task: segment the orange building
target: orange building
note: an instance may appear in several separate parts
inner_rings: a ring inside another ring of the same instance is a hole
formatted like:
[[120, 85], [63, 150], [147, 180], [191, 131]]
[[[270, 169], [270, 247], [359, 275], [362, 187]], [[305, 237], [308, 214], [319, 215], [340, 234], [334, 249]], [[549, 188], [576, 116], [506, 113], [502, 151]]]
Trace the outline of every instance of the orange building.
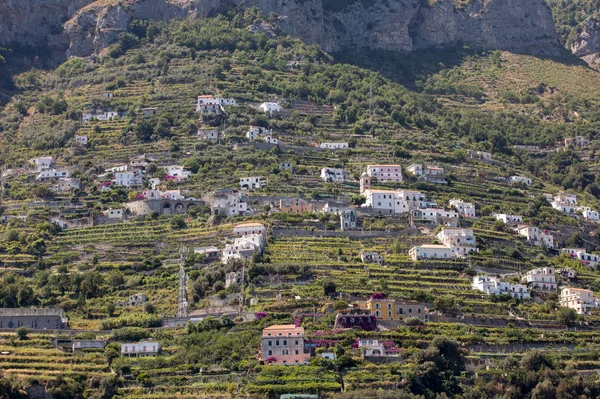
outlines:
[[280, 200], [280, 212], [285, 213], [310, 213], [315, 211], [314, 206], [306, 201], [300, 198], [290, 199]]

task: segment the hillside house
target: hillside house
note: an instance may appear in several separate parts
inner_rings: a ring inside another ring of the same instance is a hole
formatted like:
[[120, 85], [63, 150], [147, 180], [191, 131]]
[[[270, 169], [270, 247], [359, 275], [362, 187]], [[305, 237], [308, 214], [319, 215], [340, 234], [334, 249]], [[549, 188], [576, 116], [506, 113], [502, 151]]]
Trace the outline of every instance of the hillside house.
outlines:
[[108, 121], [113, 119], [119, 116], [118, 112], [110, 110], [89, 109], [82, 112], [82, 122], [88, 122], [92, 120], [104, 121]]
[[77, 145], [86, 146], [87, 146], [88, 142], [88, 136], [84, 135], [75, 135], [75, 142]]
[[225, 107], [232, 106], [237, 106], [237, 103], [235, 99], [229, 98], [215, 97], [211, 95], [201, 95], [197, 97], [196, 106], [196, 111], [201, 113], [216, 114], [220, 114], [225, 111]]
[[378, 340], [374, 339], [358, 339], [357, 341], [359, 350], [365, 358], [372, 357], [394, 357], [399, 356], [399, 349], [394, 346], [391, 342], [385, 342], [383, 343]]
[[216, 141], [219, 139], [219, 131], [216, 129], [200, 129], [197, 134], [199, 138], [203, 140]]
[[310, 350], [305, 344], [304, 331], [304, 327], [297, 327], [293, 324], [287, 325], [275, 325], [263, 329], [261, 337], [261, 360], [268, 364], [276, 364], [280, 365], [291, 364], [307, 364], [311, 356]]
[[243, 199], [243, 194], [232, 189], [225, 189], [217, 191], [213, 194], [211, 212], [212, 215], [232, 216], [244, 216], [253, 214], [253, 211]]
[[208, 246], [210, 247], [198, 247], [194, 249], [194, 253], [203, 256], [202, 261], [206, 262], [210, 262], [219, 261], [221, 257], [221, 252], [217, 247], [213, 246]]
[[155, 357], [159, 355], [161, 350], [161, 347], [160, 343], [153, 341], [145, 341], [138, 343], [123, 343], [121, 346], [121, 356], [126, 357]]
[[429, 319], [428, 311], [424, 303], [420, 302], [390, 299], [379, 299], [371, 298], [365, 302], [359, 302], [358, 304], [359, 308], [364, 309], [375, 315], [377, 319], [386, 320], [403, 320], [410, 317], [416, 317], [423, 321], [428, 321]]
[[572, 279], [575, 278], [576, 274], [574, 270], [569, 268], [563, 268], [561, 269], [556, 269], [556, 274], [568, 279]]
[[253, 177], [248, 177], [240, 178], [240, 188], [243, 190], [258, 189], [262, 187], [266, 186], [267, 181], [261, 177], [257, 177], [255, 176]]
[[138, 306], [143, 304], [149, 300], [148, 296], [142, 293], [138, 293], [130, 296], [127, 303], [128, 306]]
[[251, 260], [255, 252], [262, 253], [264, 246], [264, 236], [261, 234], [250, 234], [234, 238], [233, 244], [226, 244], [226, 245], [222, 253], [222, 263], [226, 264], [235, 259], [242, 260]]
[[450, 207], [455, 208], [461, 216], [468, 218], [472, 218], [476, 217], [475, 205], [471, 203], [463, 201], [459, 199], [452, 199], [449, 203]]
[[432, 183], [437, 184], [447, 184], [447, 180], [445, 178], [445, 172], [443, 168], [436, 166], [426, 166], [423, 171], [423, 175], [421, 176], [422, 180]]
[[136, 156], [131, 158], [129, 164], [133, 169], [148, 166], [150, 163], [155, 161], [155, 159], [150, 157], [145, 154], [141, 154], [143, 155]]
[[172, 178], [177, 180], [178, 181], [186, 180], [187, 179], [193, 175], [193, 173], [189, 170], [187, 170], [184, 166], [178, 165], [171, 165], [167, 166], [164, 166], [163, 169], [165, 169], [167, 173], [167, 175], [166, 179]]
[[282, 171], [288, 171], [290, 174], [293, 173], [293, 166], [291, 162], [281, 162], [279, 165], [279, 169]]
[[414, 261], [420, 260], [435, 259], [453, 259], [457, 257], [456, 249], [452, 247], [446, 247], [445, 245], [429, 244], [417, 246], [412, 247], [409, 251], [410, 258]]
[[61, 192], [71, 192], [75, 190], [76, 189], [80, 189], [81, 187], [81, 180], [78, 178], [59, 178], [58, 181], [58, 191]]
[[324, 149], [335, 150], [344, 149], [348, 149], [350, 145], [346, 142], [332, 142], [334, 143], [328, 142], [324, 142], [319, 145], [319, 148]]
[[469, 150], [467, 153], [467, 156], [472, 159], [479, 159], [487, 161], [491, 161], [492, 159], [492, 154], [488, 152], [478, 151]]
[[92, 120], [104, 121], [108, 121], [113, 119], [119, 116], [118, 112], [112, 110], [92, 109], [86, 109], [82, 114], [82, 122], [88, 122]]
[[426, 208], [431, 205], [426, 199], [425, 195], [418, 191], [410, 190], [403, 189], [398, 191], [398, 198], [405, 200], [409, 210], [417, 209]]
[[341, 231], [346, 231], [356, 229], [358, 224], [356, 211], [353, 209], [345, 209], [339, 211], [340, 219], [340, 227]]
[[571, 257], [580, 260], [584, 264], [592, 268], [596, 266], [600, 261], [600, 255], [598, 255], [589, 253], [588, 254], [584, 248], [562, 248], [559, 252], [569, 254]]
[[501, 221], [505, 224], [514, 224], [521, 223], [524, 221], [523, 220], [522, 216], [518, 215], [504, 214], [495, 214], [493, 215], [497, 218], [496, 219]]
[[526, 177], [514, 175], [509, 177], [509, 181], [513, 184], [521, 184], [532, 185], [532, 179]]
[[477, 252], [476, 239], [472, 229], [456, 228], [443, 228], [437, 235], [437, 237], [442, 244], [446, 246], [455, 248], [457, 255], [465, 255], [471, 252]]
[[114, 180], [112, 180], [112, 183], [118, 186], [130, 187], [135, 186], [141, 186], [143, 183], [143, 172], [140, 170], [133, 170], [129, 171], [123, 172], [118, 172], [114, 173]]
[[591, 141], [583, 136], [577, 136], [575, 137], [568, 137], [564, 139], [564, 143], [565, 147], [585, 147], [589, 145]]
[[66, 178], [70, 176], [70, 174], [69, 170], [65, 169], [45, 169], [47, 170], [43, 170], [37, 175], [36, 180], [44, 180], [62, 178]]
[[281, 199], [279, 203], [279, 208], [280, 212], [287, 213], [310, 213], [315, 212], [314, 205], [300, 198], [296, 198], [292, 199]]
[[440, 208], [427, 208], [421, 209], [412, 210], [411, 213], [413, 221], [419, 221], [433, 223], [442, 225], [446, 223], [441, 221], [443, 219], [447, 220], [454, 219], [450, 223], [455, 226], [457, 226], [459, 221], [459, 216], [457, 212], [449, 210], [445, 210]]
[[233, 284], [240, 285], [242, 284], [243, 280], [243, 274], [242, 270], [237, 272], [233, 271], [234, 272], [226, 273], [225, 278], [225, 288], [227, 288]]
[[22, 327], [35, 330], [53, 330], [66, 328], [68, 319], [65, 317], [63, 309], [59, 308], [0, 308], [0, 329], [16, 329]]
[[525, 273], [523, 279], [531, 288], [536, 290], [556, 292], [557, 289], [556, 274], [555, 268], [551, 266], [546, 266], [548, 267], [544, 267], [531, 270]]
[[55, 161], [55, 158], [51, 156], [47, 156], [49, 157], [41, 157], [30, 159], [30, 161], [29, 162], [35, 166], [35, 170], [36, 172], [40, 172], [51, 168]]
[[561, 291], [559, 299], [561, 306], [573, 309], [580, 315], [587, 315], [591, 314], [592, 310], [597, 308], [599, 304], [598, 299], [594, 296], [593, 291], [585, 289], [570, 287], [564, 287]]
[[482, 291], [488, 295], [509, 295], [514, 298], [523, 299], [530, 298], [530, 293], [525, 285], [517, 284], [513, 284], [501, 281], [498, 277], [479, 275], [473, 277], [473, 283], [472, 288], [475, 290]]
[[266, 235], [266, 229], [264, 224], [255, 222], [250, 222], [248, 223], [244, 223], [238, 224], [233, 227], [233, 231], [234, 235], [238, 237], [242, 236], [255, 234]]
[[245, 136], [247, 138], [252, 141], [256, 140], [261, 136], [268, 135], [272, 135], [272, 130], [268, 129], [258, 126], [250, 126], [250, 127]]
[[397, 182], [399, 183], [403, 181], [402, 169], [400, 165], [368, 165], [366, 173], [371, 179], [375, 179], [380, 182]]
[[75, 353], [87, 349], [104, 349], [106, 345], [106, 341], [104, 340], [91, 339], [87, 340], [79, 339], [73, 339], [72, 342], [72, 351]]
[[401, 195], [399, 191], [367, 189], [363, 193], [366, 199], [364, 206], [372, 208], [374, 212], [381, 214], [400, 214], [410, 212], [410, 207], [408, 203]]
[[582, 215], [585, 220], [588, 221], [599, 221], [600, 219], [600, 215], [598, 211], [595, 211], [590, 209], [586, 209], [582, 211]]
[[415, 176], [419, 177], [423, 176], [424, 173], [422, 164], [412, 164], [408, 166], [407, 170]]
[[263, 138], [263, 139], [266, 143], [276, 145], [283, 145], [284, 143], [282, 141], [275, 137], [270, 135], [268, 135]]
[[282, 111], [282, 106], [279, 104], [275, 102], [264, 102], [259, 106], [259, 110], [266, 114], [270, 114], [279, 113]]
[[330, 168], [326, 167], [321, 170], [320, 176], [323, 181], [328, 182], [332, 182], [343, 183], [346, 179], [347, 174], [345, 170], [341, 169]]
[[360, 257], [362, 262], [365, 263], [375, 263], [381, 265], [385, 264], [384, 263], [384, 259], [382, 255], [377, 252], [369, 251], [364, 251], [364, 250], [360, 252]]
[[102, 212], [103, 216], [104, 216], [110, 219], [122, 219], [123, 217], [123, 209], [116, 209], [110, 208], [110, 209], [103, 211]]
[[516, 229], [519, 235], [526, 237], [526, 239], [536, 245], [540, 246], [544, 245], [548, 248], [555, 248], [554, 237], [546, 231], [543, 231], [536, 227], [528, 225], [518, 225]]

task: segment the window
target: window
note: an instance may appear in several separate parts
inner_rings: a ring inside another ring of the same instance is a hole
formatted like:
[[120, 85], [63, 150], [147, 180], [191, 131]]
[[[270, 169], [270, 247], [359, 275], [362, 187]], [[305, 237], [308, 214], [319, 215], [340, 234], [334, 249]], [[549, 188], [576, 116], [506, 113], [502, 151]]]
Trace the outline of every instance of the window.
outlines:
[[270, 339], [268, 342], [268, 346], [272, 346], [272, 342]]
[[299, 353], [299, 351], [297, 350], [295, 350], [295, 355], [298, 355]]
[[273, 355], [272, 354], [272, 350], [269, 350], [268, 353], [269, 356]]
[[288, 345], [287, 344], [287, 340], [284, 340], [283, 343], [284, 346]]
[[276, 346], [279, 346], [279, 340], [276, 340], [275, 343]]
[[299, 345], [299, 341], [297, 339], [295, 342], [295, 345]]

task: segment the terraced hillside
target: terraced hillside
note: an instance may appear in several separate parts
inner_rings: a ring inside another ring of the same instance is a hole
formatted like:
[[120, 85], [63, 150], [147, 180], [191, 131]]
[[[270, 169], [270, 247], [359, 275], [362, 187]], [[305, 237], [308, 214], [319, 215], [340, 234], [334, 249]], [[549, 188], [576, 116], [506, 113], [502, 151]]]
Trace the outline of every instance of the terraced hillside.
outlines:
[[[598, 169], [599, 74], [571, 59], [544, 59], [498, 51], [475, 52], [467, 48], [402, 56], [387, 54], [333, 56], [279, 33], [258, 10], [201, 20], [164, 23], [136, 21], [99, 58], [73, 58], [54, 70], [28, 70], [13, 77], [16, 87], [0, 111], [0, 275], [0, 303], [3, 308], [63, 308], [65, 329], [0, 325], [0, 392], [16, 399], [42, 391], [49, 398], [259, 398], [306, 392], [324, 397], [485, 398], [596, 397], [600, 395], [598, 345], [600, 320], [597, 309], [579, 314], [559, 300], [563, 286], [600, 292], [600, 276], [593, 257], [600, 244], [598, 222], [584, 215], [600, 208]], [[367, 193], [358, 182], [369, 164], [403, 167], [401, 182], [372, 180], [372, 188], [390, 193], [418, 192], [429, 212], [454, 212], [454, 198], [473, 204], [476, 215], [426, 220], [418, 206], [405, 212], [380, 211], [385, 204], [364, 205]], [[308, 365], [274, 365], [261, 351], [261, 332], [269, 326], [294, 324], [305, 329], [306, 349], [312, 355]], [[555, 276], [559, 289], [547, 293], [531, 282], [526, 288], [533, 298], [522, 298], [509, 292], [489, 294], [473, 288], [473, 276], [500, 276], [503, 283], [516, 288], [528, 271], [547, 267], [564, 272]], [[414, 247], [441, 249], [443, 232], [453, 226], [474, 237], [477, 250], [460, 256], [414, 258]], [[261, 223], [266, 229], [264, 249], [225, 263], [219, 258], [239, 250], [240, 223]], [[80, 187], [61, 189], [66, 179], [44, 178], [29, 160], [51, 155], [55, 171], [67, 170]], [[417, 307], [423, 318], [402, 316], [386, 321], [383, 308], [364, 309], [378, 299]], [[236, 99], [237, 106], [224, 106], [216, 116], [195, 112], [199, 95]], [[218, 190], [239, 190], [242, 217], [219, 213]], [[376, 330], [343, 327], [335, 319], [379, 311]], [[158, 356], [130, 357], [126, 344], [149, 341], [162, 347]], [[411, 163], [442, 168], [445, 185], [408, 171]], [[251, 126], [267, 129], [278, 145], [246, 137]], [[378, 340], [389, 356], [370, 356], [359, 340]], [[574, 213], [557, 209], [550, 202], [576, 194]], [[344, 182], [324, 181], [322, 168], [345, 169]], [[241, 192], [240, 179], [259, 176], [266, 185]], [[340, 226], [340, 211], [356, 212], [358, 226]], [[123, 171], [138, 172], [140, 184], [119, 184]], [[259, 110], [262, 102], [278, 103], [284, 110], [270, 115]], [[72, 343], [91, 340], [101, 346], [73, 352]], [[554, 243], [524, 236], [524, 223]], [[383, 256], [381, 264], [362, 261], [365, 251]], [[217, 140], [202, 139], [198, 130], [219, 130]], [[305, 205], [299, 212], [284, 213], [286, 201]], [[348, 143], [347, 149], [321, 149], [321, 143]], [[502, 223], [502, 214], [521, 216], [520, 222]], [[584, 145], [565, 145], [565, 139], [579, 136]], [[83, 115], [94, 108], [98, 117], [84, 121]], [[172, 176], [173, 170], [188, 171], [190, 177]], [[510, 181], [514, 175], [532, 184]], [[568, 255], [561, 248], [580, 248]], [[215, 246], [217, 259], [208, 257]]]

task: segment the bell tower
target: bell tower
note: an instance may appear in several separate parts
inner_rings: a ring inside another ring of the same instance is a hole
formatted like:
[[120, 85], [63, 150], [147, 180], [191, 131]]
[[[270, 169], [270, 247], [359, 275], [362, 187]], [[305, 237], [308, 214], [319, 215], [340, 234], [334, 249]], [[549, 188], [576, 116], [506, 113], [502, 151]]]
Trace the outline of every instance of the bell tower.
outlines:
[[365, 190], [370, 189], [371, 189], [371, 177], [365, 172], [364, 171], [360, 178], [360, 193], [363, 194]]

